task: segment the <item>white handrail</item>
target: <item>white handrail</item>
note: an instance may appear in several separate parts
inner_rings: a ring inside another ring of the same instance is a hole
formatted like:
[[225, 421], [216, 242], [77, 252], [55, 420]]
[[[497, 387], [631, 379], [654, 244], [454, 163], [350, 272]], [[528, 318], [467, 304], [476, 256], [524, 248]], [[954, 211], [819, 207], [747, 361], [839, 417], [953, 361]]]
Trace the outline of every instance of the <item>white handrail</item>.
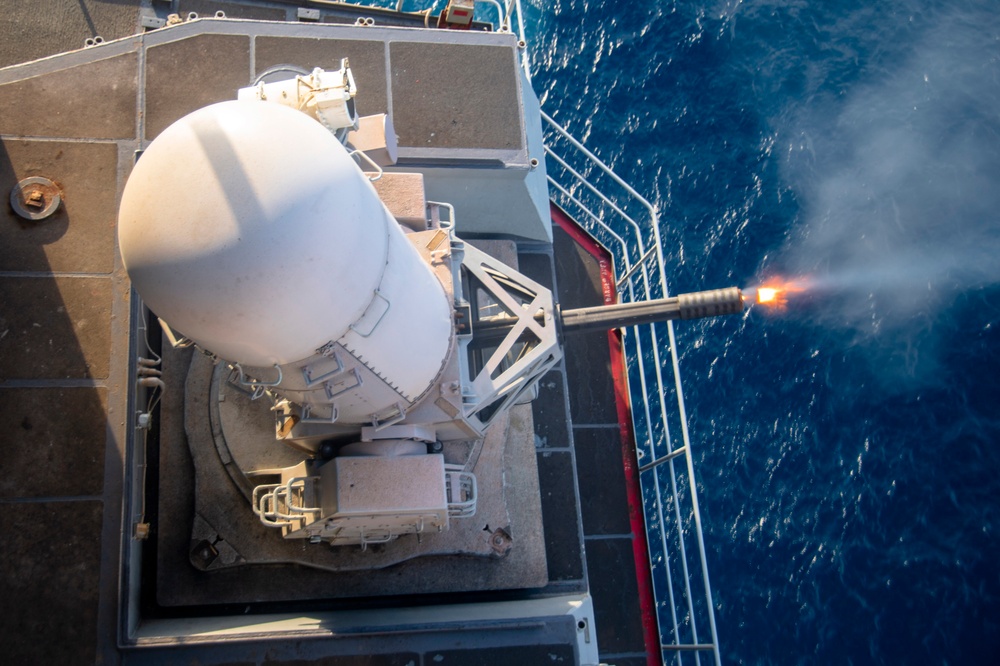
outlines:
[[[641, 441], [647, 445], [653, 461], [639, 473], [644, 486], [651, 485], [656, 495], [656, 505], [653, 515], [646, 515], [647, 525], [653, 520], [660, 535], [661, 563], [665, 575], [673, 642], [660, 629], [662, 650], [680, 663], [681, 652], [694, 651], [695, 661], [700, 664], [699, 651], [711, 651], [716, 665], [721, 664], [716, 623], [694, 472], [694, 466], [673, 323], [668, 321], [666, 325], [682, 445], [675, 448], [670, 443], [668, 404], [660, 354], [659, 325], [649, 324], [650, 345], [645, 345], [640, 327], [629, 328], [632, 353], [626, 352], [630, 365], [627, 374], [629, 383], [638, 383], [640, 394], [651, 399], [642, 401], [644, 422], [633, 417], [637, 446]], [[550, 116], [542, 111], [543, 126], [551, 133], [544, 151], [551, 164], [549, 179], [553, 189], [580, 214], [584, 229], [601, 230], [617, 243], [618, 247], [607, 247], [613, 257], [619, 290], [631, 301], [652, 298], [651, 283], [658, 284], [663, 296], [669, 295], [658, 215], [655, 207]], [[707, 616], [712, 642], [702, 642], [699, 638], [687, 549], [675, 461], [680, 455], [684, 455], [688, 479], [685, 511], [692, 522], [698, 565], [703, 590], [702, 617]], [[601, 186], [572, 164], [573, 160], [553, 147], [555, 141], [564, 141], [577, 151], [576, 159], [588, 165], [598, 178], [605, 178], [624, 193], [624, 198], [609, 195]], [[673, 506], [673, 526], [678, 548], [674, 556], [670, 555], [666, 517], [662, 511], [668, 499]], [[680, 559], [683, 587], [682, 602], [675, 594], [671, 559]], [[682, 643], [678, 601], [683, 604], [691, 641]], [[645, 226], [625, 211], [633, 203], [645, 210]], [[656, 385], [653, 393], [647, 383], [646, 354], [651, 356]], [[662, 465], [669, 479], [669, 497], [664, 495], [658, 470]], [[520, 36], [524, 40], [520, 0], [514, 0]], [[661, 428], [665, 453], [657, 456], [656, 426]], [[591, 207], [578, 193], [593, 195], [600, 208]], [[659, 403], [655, 423], [649, 403], [654, 399]], [[530, 82], [526, 51], [521, 63]], [[654, 266], [650, 266], [651, 252], [656, 257]], [[650, 541], [650, 555], [652, 563], [654, 546]], [[637, 252], [634, 261], [631, 247]]]

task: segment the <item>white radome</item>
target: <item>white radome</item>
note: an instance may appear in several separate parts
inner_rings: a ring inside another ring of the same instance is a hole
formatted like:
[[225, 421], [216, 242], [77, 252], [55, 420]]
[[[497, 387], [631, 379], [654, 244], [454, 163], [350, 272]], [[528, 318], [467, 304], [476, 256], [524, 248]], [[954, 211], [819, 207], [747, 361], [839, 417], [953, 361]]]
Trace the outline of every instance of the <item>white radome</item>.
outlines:
[[[448, 351], [451, 330], [449, 302], [440, 284], [407, 240], [365, 176], [338, 140], [324, 126], [297, 110], [263, 102], [231, 101], [207, 106], [180, 119], [161, 133], [140, 157], [125, 187], [119, 214], [119, 242], [124, 264], [133, 284], [150, 309], [180, 333], [227, 361], [261, 367], [290, 364], [315, 354], [318, 348], [347, 334], [377, 299], [389, 299], [397, 311], [380, 325], [379, 341], [399, 347], [380, 351], [385, 360], [408, 359], [398, 383], [417, 395], [435, 378]], [[400, 321], [404, 310], [411, 320]]]

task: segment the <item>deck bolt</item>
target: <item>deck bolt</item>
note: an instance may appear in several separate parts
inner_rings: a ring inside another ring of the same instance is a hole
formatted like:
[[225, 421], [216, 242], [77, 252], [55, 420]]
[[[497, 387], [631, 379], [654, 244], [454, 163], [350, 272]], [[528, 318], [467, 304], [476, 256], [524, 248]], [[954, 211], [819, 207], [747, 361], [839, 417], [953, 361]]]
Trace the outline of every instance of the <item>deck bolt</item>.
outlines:
[[28, 193], [25, 198], [25, 204], [35, 208], [43, 208], [45, 204], [44, 194], [41, 190], [35, 189]]
[[30, 220], [42, 220], [53, 214], [60, 206], [62, 199], [62, 194], [58, 186], [50, 179], [38, 176], [33, 176], [22, 180], [15, 185], [10, 194], [10, 203], [13, 210], [19, 217]]

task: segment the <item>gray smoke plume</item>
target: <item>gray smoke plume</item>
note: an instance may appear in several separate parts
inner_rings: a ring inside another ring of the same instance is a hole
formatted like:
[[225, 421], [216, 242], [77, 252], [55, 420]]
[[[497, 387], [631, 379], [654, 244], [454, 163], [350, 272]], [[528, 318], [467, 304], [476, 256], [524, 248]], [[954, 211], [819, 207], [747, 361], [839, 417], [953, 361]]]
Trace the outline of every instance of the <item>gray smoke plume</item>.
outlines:
[[761, 271], [810, 276], [811, 287], [828, 298], [822, 307], [810, 309], [808, 316], [821, 324], [854, 329], [860, 342], [890, 333], [899, 338], [933, 327], [934, 318], [959, 294], [1000, 283], [1000, 20], [982, 21], [984, 13], [977, 11], [975, 22], [958, 11], [938, 18], [906, 55], [846, 91], [846, 103], [812, 104], [798, 115], [788, 136], [784, 178], [798, 196], [803, 222], [774, 262]]

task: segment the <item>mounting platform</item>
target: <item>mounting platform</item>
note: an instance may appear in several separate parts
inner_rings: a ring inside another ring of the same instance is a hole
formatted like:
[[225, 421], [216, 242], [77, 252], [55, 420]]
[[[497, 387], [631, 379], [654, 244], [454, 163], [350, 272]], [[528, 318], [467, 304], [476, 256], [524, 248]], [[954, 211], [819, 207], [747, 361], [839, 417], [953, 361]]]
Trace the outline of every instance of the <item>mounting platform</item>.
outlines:
[[[274, 422], [266, 400], [250, 401], [249, 396], [224, 381], [224, 370], [202, 354], [170, 350], [164, 354], [164, 373], [169, 393], [184, 396], [183, 405], [176, 398], [163, 404], [161, 435], [166, 445], [161, 448], [157, 598], [165, 606], [281, 601], [544, 587], [548, 583], [535, 455], [534, 428], [530, 405], [518, 406], [491, 426], [481, 444], [455, 444], [444, 452], [448, 462], [475, 457], [472, 468], [478, 479], [480, 498], [476, 516], [452, 520], [450, 529], [439, 534], [409, 535], [362, 550], [359, 546], [331, 546], [281, 538], [280, 531], [261, 524], [225, 466], [240, 454], [221, 455], [216, 440], [225, 436], [228, 446], [264, 450], [276, 466], [299, 463], [302, 456], [274, 439]], [[263, 591], [257, 585], [266, 579]]]

